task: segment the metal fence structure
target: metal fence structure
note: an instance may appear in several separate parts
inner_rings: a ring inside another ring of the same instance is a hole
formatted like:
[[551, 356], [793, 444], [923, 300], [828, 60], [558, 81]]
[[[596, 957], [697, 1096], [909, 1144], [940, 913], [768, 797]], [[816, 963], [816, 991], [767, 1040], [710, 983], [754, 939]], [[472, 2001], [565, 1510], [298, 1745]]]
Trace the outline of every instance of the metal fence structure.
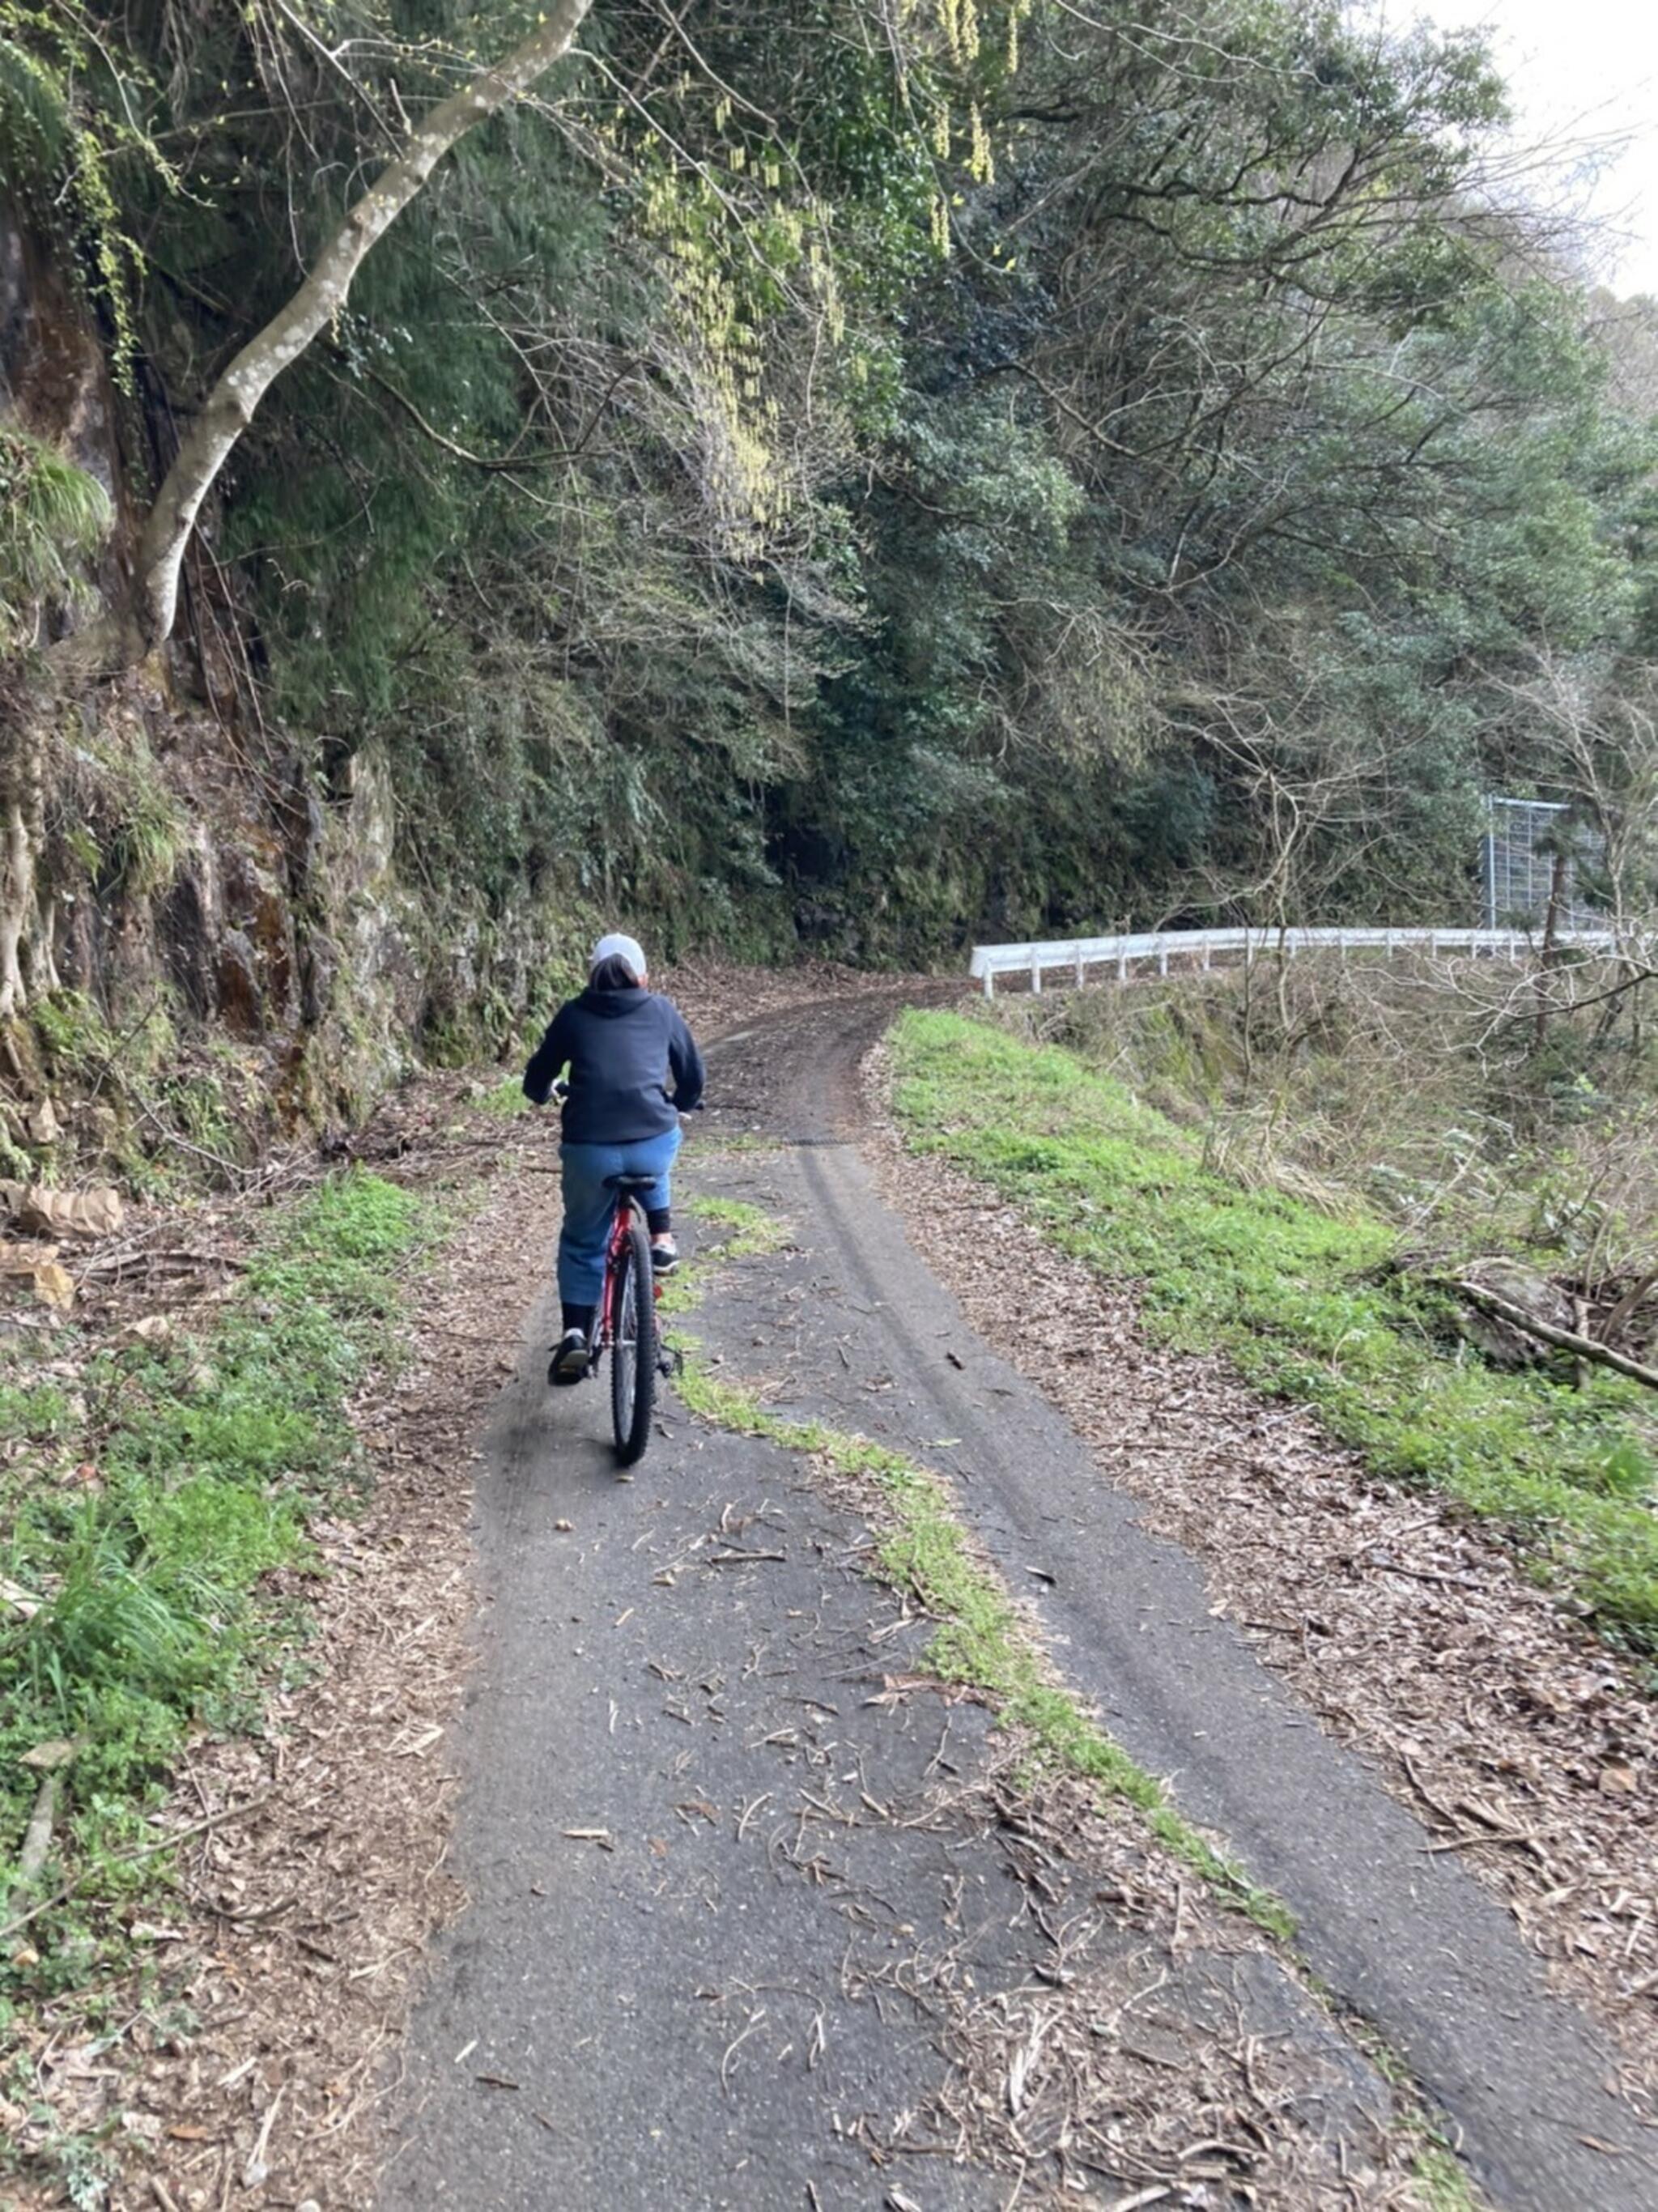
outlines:
[[[1209, 969], [1219, 959], [1296, 954], [1310, 949], [1386, 955], [1406, 950], [1425, 951], [1430, 957], [1490, 957], [1517, 961], [1536, 947], [1533, 937], [1521, 928], [1258, 928], [1240, 927], [1128, 933], [1095, 938], [974, 947], [969, 973], [993, 998], [997, 976], [1028, 976], [1031, 991], [1041, 992], [1046, 973], [1060, 969], [1078, 988], [1108, 974], [1121, 982], [1149, 963], [1159, 975]], [[1614, 951], [1613, 933], [1603, 926], [1560, 928], [1556, 942], [1588, 951]]]
[[[1543, 928], [1553, 892], [1559, 849], [1554, 835], [1571, 810], [1560, 803], [1493, 796], [1486, 799], [1487, 825], [1482, 852], [1484, 922], [1488, 930], [1510, 926], [1534, 929]], [[1577, 877], [1580, 863], [1599, 864], [1604, 841], [1582, 826], [1574, 826], [1565, 856], [1558, 921], [1563, 929], [1593, 929], [1602, 918], [1579, 895]]]
[[[1485, 800], [1487, 827], [1481, 849], [1483, 928], [1241, 927], [1165, 931], [974, 947], [969, 973], [992, 998], [998, 976], [1028, 976], [1031, 991], [1042, 991], [1045, 973], [1063, 969], [1078, 988], [1107, 969], [1121, 982], [1150, 962], [1159, 974], [1209, 969], [1218, 960], [1332, 949], [1342, 955], [1423, 949], [1430, 956], [1519, 959], [1537, 949], [1559, 880], [1554, 942], [1589, 951], [1618, 950], [1606, 916], [1582, 896], [1576, 876], [1580, 866], [1598, 866], [1604, 854], [1603, 841], [1579, 823], [1560, 837], [1570, 807], [1560, 803], [1493, 795]], [[1641, 947], [1643, 957], [1652, 958], [1658, 947]]]

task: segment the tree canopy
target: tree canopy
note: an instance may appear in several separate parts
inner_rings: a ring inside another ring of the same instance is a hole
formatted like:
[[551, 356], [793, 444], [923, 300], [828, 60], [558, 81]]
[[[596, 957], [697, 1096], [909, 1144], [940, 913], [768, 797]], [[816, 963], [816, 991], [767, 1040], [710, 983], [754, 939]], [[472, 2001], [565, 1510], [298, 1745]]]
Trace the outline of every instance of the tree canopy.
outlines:
[[[1537, 672], [1588, 685], [1627, 749], [1655, 641], [1653, 419], [1622, 324], [1582, 287], [1502, 166], [1503, 88], [1478, 39], [1383, 31], [1310, 0], [798, 0], [758, 10], [721, 0], [595, 0], [574, 49], [453, 144], [247, 422], [185, 556], [182, 646], [234, 682], [245, 717], [299, 741], [322, 786], [365, 750], [388, 762], [410, 868], [489, 914], [527, 891], [556, 903], [625, 899], [679, 940], [923, 957], [963, 936], [1233, 912], [1437, 919], [1470, 877], [1481, 792], [1560, 783]], [[142, 512], [226, 365], [296, 294], [363, 192], [458, 88], [537, 32], [540, 9], [453, 0], [0, 1], [0, 185], [73, 276], [119, 392], [130, 503]], [[0, 543], [0, 592], [21, 634], [51, 574]]]

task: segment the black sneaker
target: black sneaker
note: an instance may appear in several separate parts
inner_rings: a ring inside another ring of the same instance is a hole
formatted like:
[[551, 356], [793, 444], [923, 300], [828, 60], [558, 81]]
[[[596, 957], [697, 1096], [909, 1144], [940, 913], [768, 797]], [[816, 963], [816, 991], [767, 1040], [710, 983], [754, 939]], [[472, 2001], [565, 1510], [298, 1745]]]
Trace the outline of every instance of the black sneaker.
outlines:
[[554, 1387], [569, 1387], [585, 1379], [590, 1370], [591, 1355], [587, 1339], [582, 1329], [572, 1328], [566, 1331], [553, 1353], [548, 1371], [548, 1382]]
[[679, 1255], [677, 1243], [671, 1234], [652, 1239], [651, 1249], [652, 1268], [654, 1274], [663, 1275], [672, 1272], [678, 1265]]

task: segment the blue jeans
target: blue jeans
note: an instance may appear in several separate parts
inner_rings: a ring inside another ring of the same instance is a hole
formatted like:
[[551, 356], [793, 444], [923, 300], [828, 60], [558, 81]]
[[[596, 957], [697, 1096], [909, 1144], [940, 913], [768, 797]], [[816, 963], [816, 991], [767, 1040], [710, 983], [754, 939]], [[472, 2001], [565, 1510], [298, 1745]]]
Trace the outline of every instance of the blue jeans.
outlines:
[[595, 1306], [602, 1297], [605, 1250], [616, 1204], [615, 1180], [624, 1175], [650, 1175], [656, 1179], [653, 1187], [639, 1194], [648, 1212], [671, 1206], [671, 1170], [681, 1145], [682, 1133], [677, 1124], [659, 1135], [623, 1145], [564, 1143], [561, 1147], [564, 1217], [559, 1241], [557, 1277], [561, 1299], [571, 1304]]

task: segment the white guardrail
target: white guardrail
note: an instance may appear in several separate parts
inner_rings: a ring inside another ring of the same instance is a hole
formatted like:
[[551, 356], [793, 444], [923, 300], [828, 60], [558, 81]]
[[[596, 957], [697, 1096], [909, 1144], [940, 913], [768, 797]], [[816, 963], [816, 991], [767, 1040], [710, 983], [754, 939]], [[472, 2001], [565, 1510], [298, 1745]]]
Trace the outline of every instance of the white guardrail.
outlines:
[[[1519, 959], [1539, 947], [1536, 937], [1522, 930], [1407, 927], [1385, 928], [1303, 927], [1287, 929], [1235, 927], [1154, 932], [1095, 938], [974, 947], [969, 972], [991, 998], [999, 975], [1028, 975], [1032, 992], [1042, 991], [1044, 971], [1066, 969], [1078, 988], [1089, 981], [1089, 969], [1110, 968], [1120, 982], [1143, 962], [1156, 961], [1157, 974], [1168, 975], [1171, 962], [1206, 971], [1218, 956], [1292, 955], [1303, 950], [1382, 951], [1425, 948], [1430, 957], [1444, 953]], [[1612, 950], [1615, 941], [1610, 930], [1558, 932], [1558, 945]]]

